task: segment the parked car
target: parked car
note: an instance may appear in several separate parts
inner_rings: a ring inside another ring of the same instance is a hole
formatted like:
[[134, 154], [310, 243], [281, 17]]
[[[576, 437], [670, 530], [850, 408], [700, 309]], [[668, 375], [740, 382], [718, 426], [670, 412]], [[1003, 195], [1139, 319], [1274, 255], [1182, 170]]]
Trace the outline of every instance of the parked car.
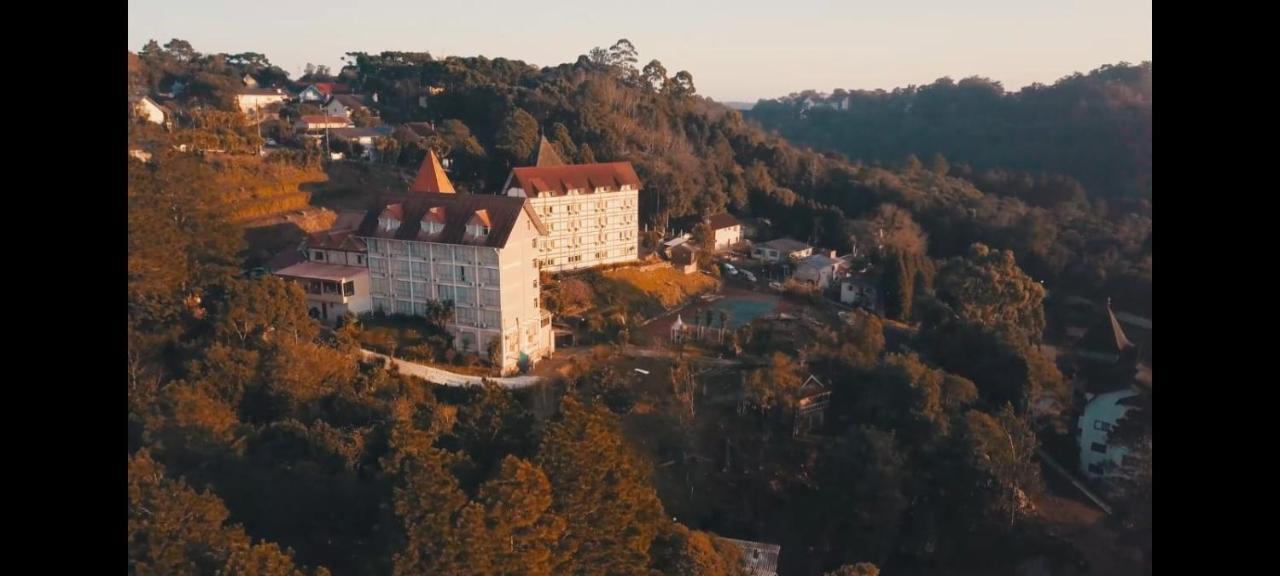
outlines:
[[723, 267], [724, 272], [730, 275], [736, 275], [738, 272], [737, 268], [730, 264], [724, 262]]
[[751, 282], [756, 282], [757, 280], [754, 274], [748, 271], [744, 270], [743, 269], [742, 274], [744, 278]]
[[772, 281], [768, 283], [769, 288], [778, 291], [783, 291], [783, 286], [780, 282]]

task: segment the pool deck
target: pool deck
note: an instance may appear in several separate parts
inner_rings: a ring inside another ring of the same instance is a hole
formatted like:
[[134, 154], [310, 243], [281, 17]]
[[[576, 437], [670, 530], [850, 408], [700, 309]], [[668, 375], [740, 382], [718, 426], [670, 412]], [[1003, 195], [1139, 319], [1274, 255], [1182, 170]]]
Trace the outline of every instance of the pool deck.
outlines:
[[[720, 297], [709, 302], [701, 299], [696, 299], [688, 304], [652, 319], [643, 327], [642, 332], [654, 342], [662, 341], [669, 337], [670, 328], [679, 315], [687, 325], [695, 325], [695, 315], [704, 313], [703, 309], [712, 308], [720, 309], [736, 300], [751, 300], [773, 304], [772, 310], [765, 311], [764, 315], [781, 312], [794, 312], [796, 305], [786, 301], [778, 294], [772, 292], [748, 290], [736, 287], [726, 287], [716, 295]], [[731, 317], [730, 324], [735, 328], [753, 319]], [[714, 325], [718, 327], [718, 315]]]

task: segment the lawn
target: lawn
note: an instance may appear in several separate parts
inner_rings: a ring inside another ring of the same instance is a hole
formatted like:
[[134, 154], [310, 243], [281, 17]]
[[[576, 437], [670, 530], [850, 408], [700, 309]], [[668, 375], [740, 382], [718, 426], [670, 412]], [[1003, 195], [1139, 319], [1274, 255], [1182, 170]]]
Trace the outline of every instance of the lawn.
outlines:
[[676, 307], [693, 297], [716, 290], [719, 286], [719, 280], [703, 273], [683, 274], [668, 266], [644, 270], [637, 267], [621, 268], [605, 272], [603, 276], [604, 282], [596, 286], [597, 292], [613, 298], [613, 304], [623, 304], [631, 311], [650, 317]]

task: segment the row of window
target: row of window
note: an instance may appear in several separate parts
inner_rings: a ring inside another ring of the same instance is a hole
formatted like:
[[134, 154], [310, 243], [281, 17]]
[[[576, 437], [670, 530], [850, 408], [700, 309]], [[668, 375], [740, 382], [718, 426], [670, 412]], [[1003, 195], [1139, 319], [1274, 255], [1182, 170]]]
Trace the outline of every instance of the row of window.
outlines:
[[585, 229], [600, 228], [611, 226], [631, 225], [635, 222], [632, 216], [612, 216], [607, 219], [602, 217], [595, 222], [588, 220], [551, 222], [547, 229], [552, 232], [556, 232]]
[[433, 280], [437, 282], [454, 282], [462, 284], [478, 283], [484, 285], [497, 286], [500, 282], [499, 270], [492, 268], [478, 268], [470, 266], [442, 263], [432, 264], [420, 261], [398, 260], [389, 261], [384, 258], [375, 257], [370, 259], [369, 268], [375, 274], [400, 278], [420, 280]]
[[461, 306], [479, 306], [493, 308], [500, 308], [500, 292], [496, 290], [454, 286], [443, 284], [432, 284], [422, 281], [413, 281], [400, 279], [372, 278], [371, 294], [378, 296], [393, 295], [402, 299], [433, 300], [451, 300]]
[[437, 261], [445, 261], [464, 262], [489, 266], [496, 266], [500, 263], [497, 250], [492, 248], [418, 242], [370, 238], [367, 242], [368, 251], [371, 256], [405, 256], [424, 259], [433, 258]]
[[557, 238], [550, 240], [548, 247], [552, 249], [578, 245], [584, 245], [589, 246], [601, 243], [615, 242], [634, 239], [634, 230], [629, 230], [624, 232], [618, 231], [598, 235], [582, 235], [575, 238]]
[[315, 280], [305, 280], [300, 282], [306, 293], [316, 295], [340, 295], [348, 297], [355, 295], [354, 281], [344, 281], [340, 287], [338, 282]]
[[610, 209], [627, 208], [632, 208], [634, 205], [634, 199], [614, 199], [600, 202], [590, 201], [579, 203], [570, 203], [556, 204], [538, 207], [538, 212], [540, 216], [569, 213], [567, 214], [595, 211], [602, 211]]
[[[325, 250], [312, 250], [307, 254], [309, 261], [320, 262], [332, 262], [336, 264], [347, 265], [350, 261], [345, 252], [341, 251], [334, 251], [331, 257]], [[362, 254], [355, 254], [355, 266], [361, 266], [365, 265], [365, 256]]]

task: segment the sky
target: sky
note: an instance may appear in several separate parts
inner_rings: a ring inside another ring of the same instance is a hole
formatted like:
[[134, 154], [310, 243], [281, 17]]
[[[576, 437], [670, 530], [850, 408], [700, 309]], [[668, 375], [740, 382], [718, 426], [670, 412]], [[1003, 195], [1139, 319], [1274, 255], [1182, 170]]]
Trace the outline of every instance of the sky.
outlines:
[[1050, 83], [1066, 75], [1124, 61], [1135, 63], [1152, 59], [1152, 4], [1150, 0], [785, 0], [665, 0], [618, 2], [607, 0], [383, 0], [374, 4], [346, 0], [128, 0], [128, 48], [136, 52], [151, 38], [163, 44], [174, 37], [187, 40], [201, 53], [261, 52], [296, 78], [307, 63], [324, 64], [337, 71], [346, 52], [427, 51], [434, 55], [504, 57], [546, 67], [572, 61], [595, 46], [608, 47], [620, 38], [628, 38], [638, 49], [641, 67], [652, 59], [660, 60], [671, 75], [682, 69], [692, 73], [698, 93], [720, 101], [754, 101], [809, 89], [884, 89], [929, 83], [941, 77], [986, 76], [1012, 91], [1034, 82]]

